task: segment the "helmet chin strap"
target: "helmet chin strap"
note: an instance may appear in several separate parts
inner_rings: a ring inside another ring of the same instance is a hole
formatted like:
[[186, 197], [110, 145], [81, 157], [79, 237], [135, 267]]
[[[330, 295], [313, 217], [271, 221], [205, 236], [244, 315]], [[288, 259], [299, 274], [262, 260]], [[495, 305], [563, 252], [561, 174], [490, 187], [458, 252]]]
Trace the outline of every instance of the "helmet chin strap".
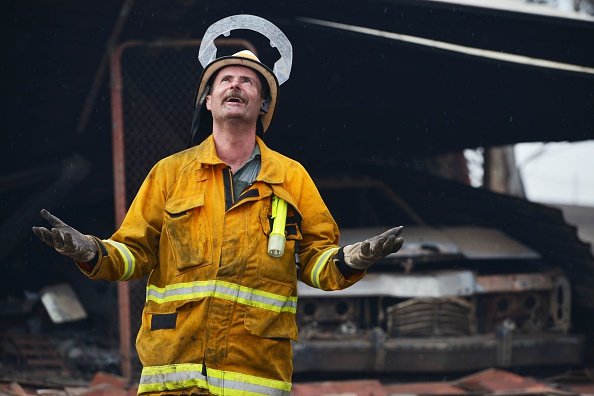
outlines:
[[272, 100], [272, 99], [270, 95], [268, 95], [263, 104], [261, 108], [260, 116], [258, 117], [256, 127], [256, 135], [260, 137], [263, 141], [264, 137], [264, 133], [265, 134], [263, 125], [262, 120], [262, 115], [267, 114]]
[[[206, 121], [201, 119], [201, 115], [203, 104], [211, 89], [211, 85], [207, 84], [202, 94], [195, 102], [195, 109], [194, 114], [192, 120], [191, 136], [188, 142], [187, 148], [191, 147], [198, 131], [200, 128], [200, 123]], [[194, 95], [197, 96], [198, 92]]]

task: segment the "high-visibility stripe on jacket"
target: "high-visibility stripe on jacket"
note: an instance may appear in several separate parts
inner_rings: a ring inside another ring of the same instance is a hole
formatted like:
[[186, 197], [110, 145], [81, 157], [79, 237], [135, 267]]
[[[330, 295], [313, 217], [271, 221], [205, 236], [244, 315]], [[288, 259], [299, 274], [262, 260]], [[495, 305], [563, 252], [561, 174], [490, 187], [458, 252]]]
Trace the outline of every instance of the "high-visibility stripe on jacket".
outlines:
[[332, 248], [327, 250], [316, 260], [312, 271], [311, 272], [311, 285], [317, 288], [321, 288], [320, 283], [320, 274], [332, 255], [337, 252], [340, 248]]
[[[103, 243], [97, 264], [89, 276], [113, 281], [135, 279], [148, 275], [146, 301], [136, 345], [144, 370], [139, 393], [158, 394], [165, 385], [168, 393], [181, 394], [185, 388], [198, 387], [218, 396], [259, 391], [242, 389], [276, 389], [280, 392], [289, 392], [292, 372], [292, 350], [290, 340], [298, 341], [295, 317], [297, 305], [297, 278], [311, 286], [326, 290], [342, 289], [360, 280], [362, 273], [345, 280], [332, 259], [339, 244], [338, 228], [308, 174], [300, 164], [271, 150], [257, 137], [261, 158], [261, 170], [254, 183], [236, 198], [230, 168], [218, 159], [212, 135], [200, 145], [161, 160], [151, 170], [131, 205], [120, 229]], [[270, 257], [267, 252], [268, 236], [271, 231], [271, 198], [274, 194], [288, 204], [285, 252], [280, 258]], [[157, 375], [157, 368], [166, 370]]]
[[114, 246], [116, 250], [121, 256], [122, 260], [124, 264], [123, 275], [117, 280], [122, 281], [128, 280], [132, 275], [135, 269], [136, 260], [135, 260], [134, 256], [127, 247], [127, 246], [121, 243], [115, 241], [109, 240], [104, 240], [104, 242]]
[[286, 396], [290, 395], [291, 383], [266, 379], [244, 374], [208, 369], [208, 375], [203, 374], [203, 364], [177, 364], [167, 366], [143, 368], [139, 385], [139, 393], [154, 392], [161, 392], [178, 388], [181, 383], [186, 388], [197, 387], [206, 389], [215, 394], [219, 393], [232, 396], [236, 395], [240, 396], [253, 395]]
[[189, 300], [206, 297], [215, 297], [232, 301], [236, 301], [242, 304], [253, 306], [276, 312], [289, 312], [296, 313], [297, 301], [296, 297], [289, 297], [278, 295], [225, 282], [213, 280], [209, 281], [201, 281], [188, 283], [167, 285], [165, 288], [159, 288], [153, 285], [149, 285], [147, 289], [147, 301], [153, 301], [159, 304], [172, 301]]

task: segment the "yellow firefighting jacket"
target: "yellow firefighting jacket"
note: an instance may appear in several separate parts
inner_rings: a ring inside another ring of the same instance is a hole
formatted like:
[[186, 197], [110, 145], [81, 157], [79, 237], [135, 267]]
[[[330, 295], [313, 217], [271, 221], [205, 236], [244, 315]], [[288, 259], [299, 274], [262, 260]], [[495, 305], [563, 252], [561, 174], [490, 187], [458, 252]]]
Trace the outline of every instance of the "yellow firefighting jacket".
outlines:
[[[306, 170], [298, 163], [270, 149], [257, 137], [261, 155], [261, 170], [255, 182], [239, 196], [233, 196], [231, 169], [217, 157], [213, 137], [209, 136], [202, 144], [166, 158], [157, 163], [144, 181], [119, 230], [109, 239], [97, 242], [100, 251], [97, 264], [88, 277], [117, 281], [137, 279], [149, 274], [142, 320], [136, 344], [143, 367], [138, 393], [180, 394], [182, 389], [203, 389], [215, 395], [288, 395], [291, 388], [292, 362], [291, 340], [298, 341], [295, 318], [297, 302], [297, 278], [310, 286], [326, 290], [344, 289], [360, 279], [363, 273], [346, 280], [336, 266], [332, 256], [338, 251], [339, 230]], [[273, 194], [287, 201], [286, 245], [283, 257], [275, 258], [267, 254], [268, 236], [271, 230], [271, 198]]]

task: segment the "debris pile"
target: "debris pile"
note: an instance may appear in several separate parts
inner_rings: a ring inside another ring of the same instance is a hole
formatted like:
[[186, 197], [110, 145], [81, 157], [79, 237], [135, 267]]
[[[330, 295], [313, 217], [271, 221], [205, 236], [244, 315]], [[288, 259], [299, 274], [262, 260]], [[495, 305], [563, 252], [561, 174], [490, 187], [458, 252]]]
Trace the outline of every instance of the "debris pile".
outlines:
[[121, 358], [115, 335], [109, 333], [107, 323], [98, 323], [89, 318], [73, 289], [69, 284], [63, 283], [45, 287], [38, 291], [26, 291], [22, 298], [12, 297], [0, 299], [0, 383], [9, 383], [14, 382], [25, 386], [46, 387], [87, 385], [98, 372], [120, 375]]
[[0, 396], [33, 396], [37, 395], [52, 396], [133, 396], [137, 394], [137, 385], [130, 386], [124, 378], [107, 373], [99, 372], [94, 376], [92, 381], [86, 385], [58, 387], [54, 388], [40, 388], [22, 385], [16, 382], [4, 384], [0, 383]]
[[538, 380], [498, 369], [489, 369], [452, 381], [385, 384], [378, 380], [331, 381], [323, 382], [300, 383], [294, 384], [291, 396], [416, 396], [441, 395], [496, 396], [589, 396], [594, 395], [594, 370], [588, 369], [568, 373], [543, 380]]
[[[441, 395], [497, 396], [594, 396], [594, 369], [586, 369], [569, 372], [542, 380], [538, 380], [532, 377], [523, 376], [499, 369], [488, 369], [459, 379], [450, 381], [437, 381], [386, 383], [376, 379], [371, 380], [344, 380], [294, 383], [291, 396], [418, 396]], [[137, 394], [138, 383], [131, 383], [124, 378], [110, 373], [97, 372], [89, 383], [68, 384], [64, 382], [60, 387], [56, 384], [51, 387], [13, 381], [0, 380], [0, 396], [31, 396], [35, 395], [56, 396], [132, 396]]]

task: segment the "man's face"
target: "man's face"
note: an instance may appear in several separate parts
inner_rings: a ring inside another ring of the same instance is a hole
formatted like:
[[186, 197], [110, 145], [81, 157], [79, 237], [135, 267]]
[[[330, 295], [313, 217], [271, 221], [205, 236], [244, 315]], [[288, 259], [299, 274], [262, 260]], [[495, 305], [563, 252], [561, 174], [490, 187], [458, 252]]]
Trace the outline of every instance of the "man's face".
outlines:
[[261, 97], [262, 85], [256, 72], [248, 67], [238, 66], [227, 66], [219, 71], [214, 80], [211, 92], [206, 99], [206, 108], [212, 112], [213, 120], [223, 120], [238, 119], [248, 121], [255, 121], [261, 113], [260, 109], [264, 101]]

